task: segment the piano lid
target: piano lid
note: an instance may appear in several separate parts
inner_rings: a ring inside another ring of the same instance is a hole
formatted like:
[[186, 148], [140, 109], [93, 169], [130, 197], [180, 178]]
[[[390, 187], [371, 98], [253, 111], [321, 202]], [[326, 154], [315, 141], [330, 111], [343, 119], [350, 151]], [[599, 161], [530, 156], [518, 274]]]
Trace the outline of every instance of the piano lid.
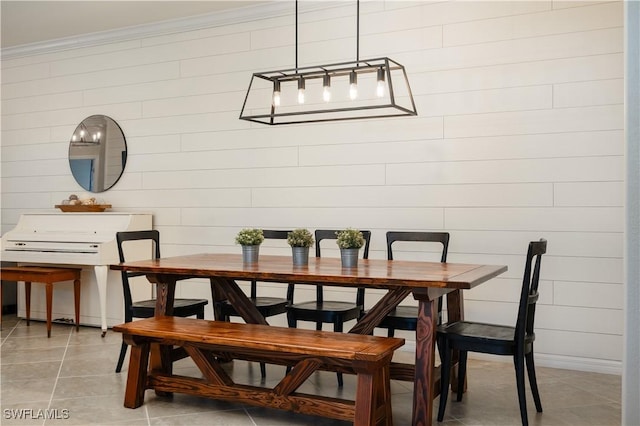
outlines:
[[61, 263], [95, 265], [105, 265], [118, 262], [115, 234], [120, 231], [151, 229], [151, 215], [147, 213], [104, 212], [100, 213], [56, 213], [30, 213], [21, 215], [16, 227], [2, 236], [2, 259], [8, 261], [50, 263]]

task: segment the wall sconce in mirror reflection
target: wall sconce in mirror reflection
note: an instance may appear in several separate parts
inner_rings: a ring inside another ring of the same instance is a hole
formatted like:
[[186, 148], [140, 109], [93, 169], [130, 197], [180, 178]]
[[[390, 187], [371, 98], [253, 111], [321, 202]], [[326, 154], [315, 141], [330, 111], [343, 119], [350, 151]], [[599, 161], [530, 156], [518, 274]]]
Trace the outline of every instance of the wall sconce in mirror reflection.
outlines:
[[84, 119], [76, 128], [71, 137], [69, 149], [69, 162], [71, 171], [78, 184], [86, 190], [94, 193], [103, 192], [114, 186], [121, 177], [125, 167], [127, 158], [127, 147], [124, 135], [119, 125], [110, 117], [103, 115], [93, 115]]

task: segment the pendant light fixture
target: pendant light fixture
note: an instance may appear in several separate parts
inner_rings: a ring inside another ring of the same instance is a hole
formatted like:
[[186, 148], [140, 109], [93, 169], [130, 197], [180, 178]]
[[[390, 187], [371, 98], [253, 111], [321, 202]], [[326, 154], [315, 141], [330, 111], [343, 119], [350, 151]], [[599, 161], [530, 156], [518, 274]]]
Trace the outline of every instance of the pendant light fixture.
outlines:
[[360, 6], [357, 0], [356, 27], [356, 61], [305, 67], [298, 67], [298, 0], [295, 4], [295, 68], [255, 73], [252, 76], [239, 118], [245, 120], [271, 125], [334, 121], [385, 117], [416, 116], [417, 112], [404, 66], [386, 57], [361, 60], [359, 56], [359, 24]]

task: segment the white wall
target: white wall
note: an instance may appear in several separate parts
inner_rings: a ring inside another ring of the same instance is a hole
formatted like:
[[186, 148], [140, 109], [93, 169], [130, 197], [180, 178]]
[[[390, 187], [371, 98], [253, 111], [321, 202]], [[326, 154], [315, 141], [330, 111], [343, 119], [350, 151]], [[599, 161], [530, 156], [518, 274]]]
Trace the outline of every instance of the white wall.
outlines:
[[[623, 2], [425, 2], [374, 1], [361, 4], [360, 58], [388, 56], [406, 66], [420, 116], [409, 118], [288, 126], [272, 128], [237, 120], [251, 73], [294, 66], [293, 4], [288, 15], [210, 28], [114, 41], [101, 45], [2, 59], [2, 231], [11, 229], [22, 212], [49, 208], [80, 189], [70, 174], [66, 157], [70, 135], [81, 119], [93, 114], [108, 114], [121, 125], [129, 148], [127, 169], [113, 190], [98, 195], [119, 210], [150, 210], [163, 239], [163, 255], [206, 251], [238, 252], [232, 238], [241, 227], [285, 228], [358, 227], [373, 230], [372, 257], [384, 257], [384, 233], [388, 230], [446, 230], [452, 233], [449, 261], [507, 264], [510, 271], [466, 295], [466, 318], [513, 323], [527, 241], [544, 237], [550, 241], [544, 262], [537, 325], [538, 364], [618, 372], [622, 355], [624, 146], [623, 127]], [[355, 56], [355, 3], [301, 3], [299, 66], [352, 60]], [[185, 295], [199, 291], [182, 287]]]
[[625, 264], [625, 315], [622, 387], [622, 425], [640, 424], [640, 331], [637, 326], [640, 321], [640, 2], [625, 2], [625, 128], [626, 150], [626, 183]]

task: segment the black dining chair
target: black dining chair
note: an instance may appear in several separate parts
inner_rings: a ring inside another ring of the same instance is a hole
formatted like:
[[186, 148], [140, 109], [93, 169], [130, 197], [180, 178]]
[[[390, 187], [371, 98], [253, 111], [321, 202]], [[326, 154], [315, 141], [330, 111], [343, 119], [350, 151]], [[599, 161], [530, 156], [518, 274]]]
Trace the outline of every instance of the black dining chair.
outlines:
[[[287, 315], [289, 327], [296, 328], [298, 321], [307, 321], [316, 323], [316, 330], [321, 330], [323, 323], [333, 324], [333, 328], [334, 332], [342, 332], [344, 323], [350, 320], [357, 319], [361, 316], [364, 309], [364, 288], [358, 288], [356, 292], [355, 303], [343, 301], [324, 300], [323, 286], [319, 284], [315, 285], [316, 293], [316, 300], [298, 303], [294, 303], [294, 296], [295, 284], [289, 284], [288, 289], [288, 300], [292, 301], [287, 310]], [[321, 242], [324, 240], [336, 240], [338, 230], [315, 230], [315, 251], [316, 257], [321, 257]], [[368, 259], [371, 231], [361, 231], [365, 240], [363, 255], [363, 259]], [[343, 385], [343, 378], [341, 373], [337, 373], [339, 387]]]
[[[387, 247], [387, 256], [388, 260], [393, 260], [393, 244], [397, 242], [413, 242], [438, 243], [442, 245], [440, 261], [446, 263], [450, 236], [448, 232], [426, 232], [418, 231], [414, 232], [396, 231], [390, 231], [386, 233]], [[382, 320], [378, 327], [388, 329], [388, 337], [393, 337], [396, 329], [398, 330], [415, 331], [417, 326], [418, 310], [418, 306], [411, 306], [399, 305]], [[438, 324], [442, 324], [442, 296], [438, 300]]]
[[522, 424], [528, 425], [525, 391], [525, 362], [532, 393], [537, 412], [543, 412], [535, 375], [533, 343], [535, 339], [534, 324], [536, 303], [539, 297], [538, 288], [542, 255], [546, 253], [547, 241], [542, 239], [529, 243], [516, 323], [515, 327], [466, 321], [456, 322], [438, 327], [437, 340], [442, 360], [441, 373], [441, 388], [438, 421], [443, 421], [448, 393], [452, 354], [455, 349], [460, 351], [459, 361], [457, 401], [462, 399], [466, 369], [467, 355], [468, 351], [500, 355], [513, 356], [516, 375], [517, 390]]
[[[282, 298], [262, 296], [257, 296], [257, 280], [252, 280], [250, 284], [250, 299], [264, 318], [282, 314], [287, 312], [287, 307], [290, 303], [287, 298]], [[231, 317], [236, 316], [240, 316], [230, 302], [226, 300], [216, 303], [215, 309], [217, 309], [216, 318], [229, 322]], [[264, 239], [286, 240], [289, 232], [288, 230], [263, 230]], [[261, 377], [266, 378], [266, 368], [265, 363], [260, 363]]]
[[[152, 299], [133, 301], [132, 296], [129, 279], [135, 277], [144, 276], [144, 273], [121, 271], [124, 297], [124, 310], [125, 323], [133, 321], [134, 318], [149, 318], [154, 316], [155, 310], [156, 300]], [[126, 262], [124, 242], [145, 241], [150, 241], [153, 245], [150, 254], [154, 260], [160, 258], [160, 235], [158, 230], [143, 230], [139, 231], [116, 232], [116, 238], [120, 262]], [[195, 316], [200, 319], [204, 319], [204, 307], [208, 304], [208, 300], [204, 299], [180, 299], [176, 298], [174, 301], [173, 315], [183, 317]], [[121, 371], [128, 346], [123, 340], [119, 357], [116, 369], [117, 374]]]

